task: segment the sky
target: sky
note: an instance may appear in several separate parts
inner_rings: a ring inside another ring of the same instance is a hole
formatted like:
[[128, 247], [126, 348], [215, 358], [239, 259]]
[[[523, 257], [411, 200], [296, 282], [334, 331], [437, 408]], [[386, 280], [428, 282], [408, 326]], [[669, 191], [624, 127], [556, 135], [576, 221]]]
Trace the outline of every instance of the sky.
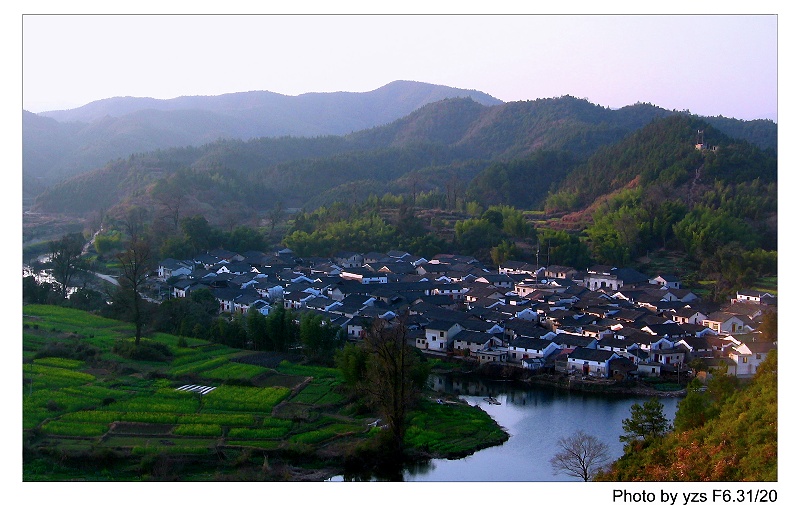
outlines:
[[773, 14], [699, 15], [530, 15], [526, 14], [302, 15], [56, 15], [32, 14], [22, 16], [22, 108], [34, 112], [73, 108], [99, 99], [120, 96], [167, 98], [261, 90], [293, 95], [309, 92], [370, 91], [396, 80], [410, 80], [483, 91], [505, 102], [570, 95], [613, 109], [641, 101], [701, 115], [778, 120], [778, 16]]

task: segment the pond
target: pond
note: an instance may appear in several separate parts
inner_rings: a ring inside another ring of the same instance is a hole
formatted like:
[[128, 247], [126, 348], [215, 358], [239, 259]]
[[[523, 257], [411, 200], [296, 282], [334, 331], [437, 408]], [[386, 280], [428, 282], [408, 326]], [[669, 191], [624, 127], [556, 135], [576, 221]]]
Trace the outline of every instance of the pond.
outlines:
[[[508, 382], [481, 380], [455, 381], [447, 377], [433, 376], [434, 389], [457, 394], [472, 405], [477, 405], [488, 413], [511, 436], [504, 444], [481, 450], [467, 457], [456, 460], [436, 459], [404, 469], [403, 481], [467, 482], [472, 481], [575, 481], [579, 479], [561, 474], [554, 475], [549, 460], [557, 451], [557, 440], [582, 430], [597, 437], [608, 445], [610, 458], [616, 459], [623, 455], [623, 445], [618, 438], [623, 434], [622, 420], [630, 417], [630, 405], [646, 401], [647, 397], [628, 397], [564, 391], [543, 387], [533, 389], [517, 387]], [[664, 406], [664, 413], [672, 423], [680, 398], [658, 398]], [[496, 402], [491, 403], [485, 398], [495, 398]], [[340, 476], [331, 480], [345, 480]]]

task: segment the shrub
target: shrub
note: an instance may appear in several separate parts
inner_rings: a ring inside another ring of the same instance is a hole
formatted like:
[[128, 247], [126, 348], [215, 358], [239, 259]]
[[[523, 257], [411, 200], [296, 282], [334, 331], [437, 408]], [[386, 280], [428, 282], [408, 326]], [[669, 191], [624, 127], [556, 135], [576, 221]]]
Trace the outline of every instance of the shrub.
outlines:
[[55, 400], [48, 400], [46, 406], [47, 410], [53, 412], [64, 410], [64, 407], [56, 402]]
[[156, 361], [167, 362], [172, 358], [172, 354], [168, 346], [161, 343], [149, 340], [141, 340], [138, 346], [133, 341], [127, 340], [118, 340], [113, 347], [113, 352], [125, 358], [144, 361]]

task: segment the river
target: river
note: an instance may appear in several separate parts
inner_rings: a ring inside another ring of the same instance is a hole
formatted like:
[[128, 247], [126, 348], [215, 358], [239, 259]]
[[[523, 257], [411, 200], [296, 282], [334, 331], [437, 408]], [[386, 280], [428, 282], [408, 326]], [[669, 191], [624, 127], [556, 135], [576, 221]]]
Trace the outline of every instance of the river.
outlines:
[[[622, 420], [630, 417], [630, 407], [635, 403], [643, 403], [648, 398], [638, 397], [623, 397], [598, 394], [562, 391], [543, 387], [533, 389], [514, 387], [511, 383], [477, 380], [466, 382], [453, 381], [443, 377], [433, 377], [435, 389], [455, 393], [472, 405], [477, 405], [488, 413], [511, 436], [504, 444], [482, 450], [459, 460], [434, 459], [428, 463], [405, 469], [402, 476], [405, 481], [461, 482], [476, 481], [522, 481], [533, 482], [556, 481], [576, 481], [580, 479], [560, 474], [554, 475], [549, 460], [557, 451], [558, 438], [569, 436], [578, 430], [582, 430], [599, 438], [608, 445], [610, 458], [617, 459], [623, 454], [623, 446], [618, 437], [623, 434]], [[664, 406], [664, 413], [672, 423], [680, 398], [659, 398]], [[484, 399], [493, 396], [500, 404], [491, 404]], [[330, 480], [344, 480], [341, 476]]]

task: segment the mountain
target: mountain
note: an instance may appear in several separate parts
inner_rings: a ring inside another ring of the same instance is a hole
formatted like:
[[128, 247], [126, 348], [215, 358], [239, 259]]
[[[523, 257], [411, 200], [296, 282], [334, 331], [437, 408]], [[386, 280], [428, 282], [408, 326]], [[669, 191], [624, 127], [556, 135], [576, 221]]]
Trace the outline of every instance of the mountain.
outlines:
[[214, 96], [181, 97], [167, 100], [148, 98], [123, 97], [100, 100], [72, 110], [43, 112], [37, 115], [23, 110], [23, 169], [26, 197], [34, 196], [46, 185], [100, 167], [110, 160], [127, 157], [132, 154], [180, 146], [198, 146], [223, 138], [247, 139], [260, 137], [340, 135], [388, 123], [429, 103], [452, 97], [469, 97], [479, 103], [492, 106], [503, 102], [482, 92], [409, 81], [397, 81], [369, 92], [308, 93], [297, 96], [288, 96], [266, 91], [255, 91]]
[[[540, 207], [549, 191], [563, 182], [572, 172], [608, 170], [598, 162], [586, 169], [586, 161], [660, 120], [675, 117], [695, 121], [678, 135], [682, 149], [694, 150], [694, 126], [704, 124], [713, 140], [712, 128], [700, 118], [642, 103], [614, 110], [568, 96], [563, 97], [485, 106], [470, 98], [450, 98], [429, 104], [391, 123], [341, 136], [262, 138], [247, 140], [222, 139], [201, 146], [156, 150], [119, 159], [101, 168], [52, 186], [35, 200], [37, 211], [78, 214], [108, 208], [135, 198], [146, 205], [148, 193], [159, 179], [173, 180], [179, 174], [191, 173], [180, 185], [183, 194], [196, 210], [210, 216], [220, 214], [213, 210], [236, 204], [257, 215], [279, 202], [288, 207], [311, 208], [337, 201], [361, 201], [373, 194], [421, 192], [459, 190], [486, 204], [509, 204], [527, 208]], [[588, 194], [580, 201], [587, 205], [594, 196]], [[655, 150], [659, 141], [657, 134], [651, 141]], [[247, 197], [236, 198], [235, 187]], [[591, 187], [602, 187], [602, 180]]]
[[[585, 208], [602, 196], [626, 187], [659, 185], [666, 188], [682, 187], [690, 183], [696, 184], [717, 180], [725, 184], [735, 184], [759, 179], [766, 183], [777, 182], [777, 159], [774, 151], [761, 149], [745, 141], [732, 138], [713, 127], [706, 119], [685, 115], [675, 115], [651, 123], [627, 136], [623, 141], [600, 148], [581, 166], [570, 172], [555, 188], [548, 201], [549, 211], [573, 211]], [[694, 140], [699, 130], [703, 132], [704, 140], [710, 149], [697, 150]]]

